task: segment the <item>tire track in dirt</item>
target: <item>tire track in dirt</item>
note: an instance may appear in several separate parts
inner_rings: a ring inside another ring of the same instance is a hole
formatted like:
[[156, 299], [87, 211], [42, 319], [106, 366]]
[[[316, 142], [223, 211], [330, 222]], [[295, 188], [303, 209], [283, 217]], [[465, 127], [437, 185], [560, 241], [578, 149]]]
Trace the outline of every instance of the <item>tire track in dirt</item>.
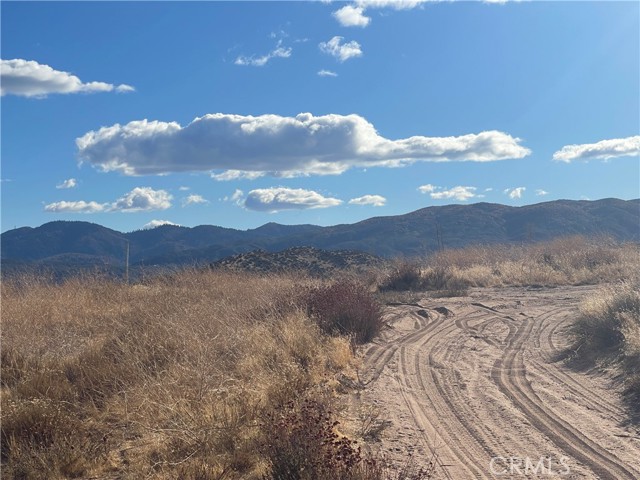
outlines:
[[[599, 478], [617, 480], [626, 479], [633, 480], [637, 478], [640, 472], [633, 472], [618, 460], [616, 456], [592, 442], [552, 412], [541, 408], [542, 402], [534, 391], [525, 374], [525, 366], [523, 358], [523, 347], [534, 329], [534, 318], [527, 318], [510, 339], [504, 356], [496, 361], [491, 373], [491, 377], [499, 388], [527, 417], [533, 426], [543, 433], [568, 455], [578, 460], [592, 470]], [[543, 315], [547, 317], [563, 309], [552, 310]]]
[[[577, 380], [567, 369], [559, 368], [556, 364], [558, 355], [562, 352], [554, 344], [553, 337], [560, 327], [566, 327], [570, 321], [570, 317], [565, 315], [563, 319], [554, 323], [550, 321], [551, 316], [547, 316], [538, 324], [534, 343], [540, 350], [540, 359], [532, 359], [533, 365], [563, 385], [568, 392], [578, 398], [591, 409], [609, 417], [614, 421], [623, 418], [624, 414], [623, 409], [599, 396], [594, 396], [592, 392]], [[563, 312], [569, 312], [573, 309], [567, 308]]]
[[[369, 384], [364, 394], [381, 406], [388, 405], [392, 426], [384, 433], [381, 448], [391, 453], [396, 465], [402, 465], [402, 451], [416, 452], [418, 464], [434, 460], [438, 466], [436, 478], [466, 479], [471, 478], [519, 478], [515, 475], [495, 475], [491, 468], [491, 459], [528, 453], [533, 458], [559, 458], [565, 455], [572, 463], [569, 477], [551, 474], [551, 478], [640, 479], [640, 466], [633, 457], [640, 458], [640, 447], [632, 440], [619, 440], [626, 433], [619, 426], [624, 419], [623, 409], [607, 391], [604, 380], [572, 372], [553, 358], [558, 352], [556, 345], [567, 344], [566, 327], [586, 288], [529, 292], [522, 289], [494, 290], [492, 296], [482, 298], [482, 303], [463, 298], [440, 300], [423, 300], [415, 305], [392, 306], [387, 313], [394, 325], [385, 331], [384, 340], [368, 349], [364, 361], [364, 371]], [[382, 371], [393, 374], [381, 376]]]

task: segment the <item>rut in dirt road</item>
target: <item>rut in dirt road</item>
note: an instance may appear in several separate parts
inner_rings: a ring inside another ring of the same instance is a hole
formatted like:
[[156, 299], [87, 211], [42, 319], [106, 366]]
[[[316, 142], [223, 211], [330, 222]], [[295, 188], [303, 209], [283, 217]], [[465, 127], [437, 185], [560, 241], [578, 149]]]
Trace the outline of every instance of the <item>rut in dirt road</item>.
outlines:
[[547, 478], [640, 479], [640, 442], [632, 426], [625, 427], [625, 413], [607, 378], [573, 372], [555, 358], [568, 341], [566, 329], [575, 315], [577, 306], [590, 287], [566, 287], [549, 291], [527, 291], [523, 289], [483, 290], [474, 293], [473, 297], [442, 300], [426, 299], [414, 305], [394, 305], [387, 310], [390, 329], [383, 340], [370, 347], [365, 356], [364, 380], [367, 384], [365, 399], [383, 407], [392, 424], [382, 439], [382, 445], [393, 462], [401, 463], [409, 450], [417, 463], [436, 461], [438, 478], [517, 478], [521, 476]]

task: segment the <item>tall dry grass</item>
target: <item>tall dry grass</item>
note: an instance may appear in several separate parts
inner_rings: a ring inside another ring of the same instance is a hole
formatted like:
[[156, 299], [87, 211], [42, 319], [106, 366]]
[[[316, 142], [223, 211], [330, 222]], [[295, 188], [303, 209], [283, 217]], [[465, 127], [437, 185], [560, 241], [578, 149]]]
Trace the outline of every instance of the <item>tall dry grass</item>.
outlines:
[[574, 342], [567, 353], [577, 366], [593, 367], [605, 363], [611, 364], [621, 373], [620, 378], [633, 416], [640, 417], [640, 282], [623, 282], [604, 288], [597, 294], [590, 297], [581, 305], [580, 314], [572, 327]]
[[[3, 477], [10, 478], [165, 478], [202, 479], [271, 478], [280, 466], [273, 462], [281, 454], [265, 446], [272, 445], [273, 419], [288, 415], [292, 400], [308, 399], [310, 405], [331, 405], [336, 374], [349, 370], [353, 358], [349, 337], [323, 333], [316, 320], [309, 317], [300, 293], [325, 287], [303, 277], [246, 275], [192, 270], [169, 275], [131, 286], [91, 276], [70, 279], [59, 285], [36, 277], [20, 277], [2, 283], [2, 429], [1, 448]], [[382, 478], [374, 462], [350, 467], [354, 478]], [[319, 427], [307, 425], [306, 432]]]
[[400, 262], [380, 276], [379, 285], [380, 291], [398, 291], [402, 290], [429, 291], [443, 295], [464, 295], [468, 287], [487, 287], [540, 285], [545, 286], [597, 284], [608, 282], [615, 282], [638, 277], [640, 270], [640, 245], [634, 244], [619, 245], [605, 239], [592, 239], [576, 236], [528, 245], [508, 245], [478, 246], [440, 251], [427, 258]]

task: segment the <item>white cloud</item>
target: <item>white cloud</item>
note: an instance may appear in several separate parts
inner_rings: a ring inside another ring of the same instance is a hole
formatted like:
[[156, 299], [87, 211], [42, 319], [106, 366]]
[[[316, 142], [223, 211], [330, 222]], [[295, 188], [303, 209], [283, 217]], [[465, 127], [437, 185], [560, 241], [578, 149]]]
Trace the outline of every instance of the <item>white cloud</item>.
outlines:
[[72, 178], [65, 180], [61, 183], [57, 185], [56, 186], [57, 189], [68, 189], [75, 188], [77, 185], [77, 180], [73, 178]]
[[182, 201], [182, 205], [185, 206], [197, 204], [206, 204], [210, 202], [200, 195], [195, 194], [191, 194], [183, 199]]
[[428, 184], [418, 187], [418, 190], [422, 193], [430, 193], [435, 191], [435, 190], [440, 187], [437, 187], [431, 184]]
[[222, 200], [226, 202], [231, 202], [239, 206], [242, 206], [244, 201], [244, 193], [241, 189], [236, 189], [233, 194], [229, 196], [225, 196]]
[[245, 208], [257, 211], [270, 212], [274, 212], [291, 209], [311, 209], [324, 208], [336, 206], [342, 204], [341, 200], [324, 196], [314, 191], [301, 189], [293, 189], [282, 187], [271, 187], [273, 188], [251, 190], [248, 194], [244, 202]]
[[460, 201], [466, 201], [476, 196], [475, 192], [477, 187], [465, 186], [456, 186], [448, 190], [435, 191], [430, 193], [431, 198], [440, 200], [441, 199], [454, 199]]
[[511, 199], [520, 199], [526, 189], [526, 187], [514, 187], [516, 188], [511, 188], [505, 189], [503, 193], [507, 194]]
[[190, 187], [186, 186], [180, 186], [179, 189], [179, 191], [189, 191], [190, 189]]
[[557, 151], [552, 155], [554, 160], [568, 163], [575, 160], [581, 160], [598, 159], [607, 160], [613, 158], [625, 156], [636, 156], [640, 155], [640, 136], [627, 137], [627, 138], [603, 140], [593, 144], [568, 145]]
[[416, 8], [422, 4], [432, 0], [357, 0], [355, 3], [360, 6], [368, 8], [392, 8], [398, 10], [406, 10]]
[[55, 213], [96, 213], [105, 211], [109, 204], [102, 204], [92, 201], [88, 202], [82, 201], [60, 201], [49, 204], [44, 207], [44, 211]]
[[282, 41], [280, 40], [277, 44], [276, 48], [265, 55], [259, 56], [252, 55], [248, 57], [242, 55], [237, 57], [234, 63], [241, 66], [255, 66], [260, 67], [266, 65], [272, 58], [289, 58], [292, 53], [292, 48], [282, 46]]
[[45, 97], [49, 94], [60, 93], [58, 94], [107, 92], [114, 91], [121, 93], [135, 91], [134, 87], [124, 84], [116, 86], [112, 84], [101, 82], [93, 82], [83, 83], [78, 77], [67, 72], [55, 70], [51, 67], [37, 62], [19, 59], [0, 60], [0, 95], [15, 95], [29, 97]]
[[332, 71], [323, 69], [319, 71], [318, 70], [317, 75], [324, 77], [337, 77], [338, 75], [338, 74]]
[[[275, 115], [249, 116], [222, 114], [206, 115], [183, 127], [176, 122], [134, 121], [124, 125], [117, 124], [89, 132], [76, 140], [79, 162], [90, 164], [104, 171], [118, 171], [126, 175], [164, 174], [175, 172], [224, 170], [260, 173], [283, 177], [302, 175], [321, 175], [340, 174], [353, 167], [400, 167], [419, 161], [471, 161], [482, 162], [521, 158], [530, 154], [530, 150], [520, 145], [520, 140], [500, 131], [490, 131], [453, 137], [430, 137], [418, 136], [397, 140], [389, 140], [379, 135], [373, 125], [358, 115], [341, 115], [333, 114], [315, 117], [307, 112], [292, 118]], [[226, 172], [219, 179], [237, 174]]]
[[253, 180], [261, 177], [265, 175], [265, 172], [250, 171], [232, 170], [228, 170], [224, 172], [219, 174], [211, 174], [212, 178], [217, 181], [247, 180]]
[[339, 36], [335, 36], [327, 42], [320, 42], [319, 47], [322, 52], [330, 55], [337, 59], [338, 61], [343, 62], [351, 58], [359, 57], [363, 54], [359, 42], [353, 41], [342, 43], [343, 37]]
[[370, 24], [371, 19], [365, 15], [366, 10], [371, 9], [391, 8], [397, 10], [407, 10], [415, 8], [429, 0], [357, 0], [353, 3], [343, 7], [333, 12], [332, 14], [341, 25], [347, 27], [352, 26], [365, 27]]
[[366, 27], [370, 23], [371, 19], [364, 15], [364, 8], [361, 6], [347, 5], [334, 12], [333, 15], [342, 26], [351, 26]]
[[539, 196], [544, 196], [549, 194], [550, 193], [542, 189], [537, 189], [535, 192], [536, 195]]
[[366, 195], [349, 200], [348, 204], [363, 205], [371, 205], [375, 207], [380, 207], [386, 205], [386, 198], [382, 196], [378, 195]]
[[164, 210], [171, 207], [171, 202], [172, 196], [164, 190], [154, 190], [148, 187], [137, 187], [112, 203], [98, 203], [94, 201], [73, 201], [69, 202], [65, 201], [55, 202], [45, 206], [45, 211], [58, 213], [63, 212], [95, 213], [100, 212], [113, 212], [117, 211], [126, 212], [133, 212], [157, 210]]
[[180, 225], [170, 221], [166, 220], [156, 220], [154, 219], [147, 223], [141, 228], [145, 230], [151, 229], [165, 225], [176, 226], [180, 226]]
[[125, 195], [112, 204], [110, 211], [134, 212], [156, 210], [164, 210], [170, 208], [172, 196], [164, 190], [154, 190], [148, 187], [137, 187]]

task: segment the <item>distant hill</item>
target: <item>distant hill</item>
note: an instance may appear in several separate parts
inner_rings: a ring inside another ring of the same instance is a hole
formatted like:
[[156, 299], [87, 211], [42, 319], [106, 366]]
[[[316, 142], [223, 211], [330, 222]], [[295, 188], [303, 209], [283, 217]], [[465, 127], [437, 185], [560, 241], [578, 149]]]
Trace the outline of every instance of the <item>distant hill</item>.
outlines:
[[257, 250], [275, 252], [303, 246], [326, 250], [344, 250], [359, 251], [383, 257], [423, 255], [442, 247], [457, 248], [469, 245], [542, 241], [568, 235], [607, 236], [617, 241], [640, 242], [640, 200], [603, 199], [595, 201], [576, 201], [560, 200], [519, 207], [485, 203], [428, 207], [403, 215], [371, 218], [357, 223], [323, 227], [311, 225], [297, 225], [291, 226], [269, 223], [258, 228], [244, 231], [207, 225], [190, 228], [168, 225], [146, 230], [124, 233], [86, 222], [54, 221], [35, 228], [25, 227], [7, 231], [1, 235], [1, 254], [3, 271], [25, 267], [66, 269], [95, 267], [115, 271], [123, 267], [127, 242], [130, 247], [130, 265], [146, 267], [212, 263], [227, 257]]
[[337, 250], [333, 251], [323, 250], [311, 247], [293, 247], [282, 251], [273, 253], [262, 250], [256, 250], [248, 253], [236, 255], [212, 263], [210, 267], [257, 273], [270, 273], [302, 271], [311, 275], [321, 277], [329, 276], [340, 270], [357, 271], [384, 264], [382, 258], [366, 253], [357, 251]]

